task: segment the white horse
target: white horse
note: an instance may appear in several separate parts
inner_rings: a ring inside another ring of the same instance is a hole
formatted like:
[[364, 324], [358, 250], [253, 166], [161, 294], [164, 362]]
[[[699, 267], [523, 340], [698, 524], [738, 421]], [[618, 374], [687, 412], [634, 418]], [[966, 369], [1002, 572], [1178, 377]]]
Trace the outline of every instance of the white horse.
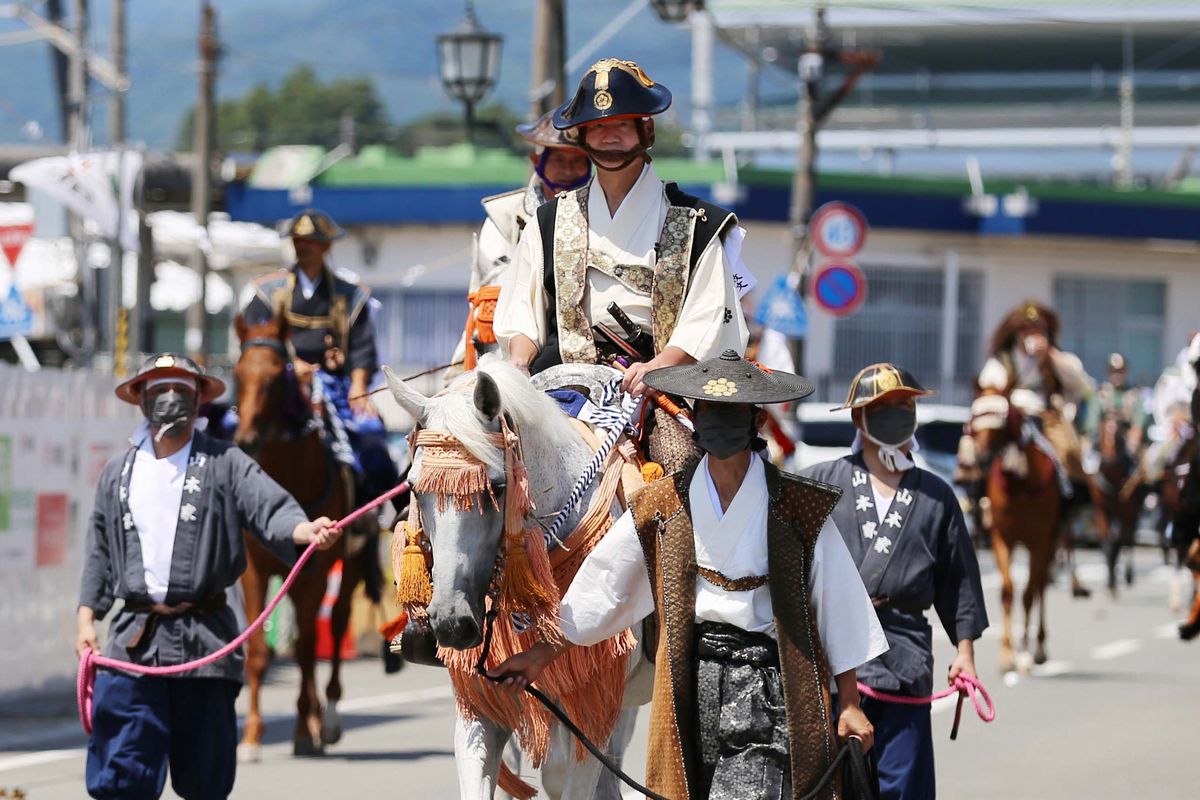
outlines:
[[[503, 414], [519, 434], [535, 510], [543, 519], [555, 516], [594, 453], [552, 399], [534, 388], [520, 371], [495, 357], [484, 357], [476, 370], [459, 377], [443, 392], [427, 398], [385, 369], [395, 400], [425, 428], [449, 431], [470, 453], [486, 465], [490, 482], [499, 486], [505, 479], [503, 453], [488, 436], [499, 432]], [[503, 511], [483, 502], [483, 510], [459, 511], [452, 502], [439, 509], [436, 497], [414, 493], [425, 532], [433, 549], [432, 599], [427, 609], [437, 642], [444, 647], [466, 650], [480, 645], [483, 635], [484, 604], [503, 531]], [[486, 719], [469, 720], [457, 717], [453, 741], [462, 800], [490, 800], [495, 793], [502, 754], [512, 732]], [[550, 748], [541, 772], [542, 786], [551, 797], [585, 800], [594, 797], [620, 799], [619, 783], [592, 756], [579, 762], [570, 732], [554, 721]], [[619, 764], [635, 724], [637, 706], [648, 702], [654, 666], [644, 659], [639, 645], [629, 657], [624, 707], [608, 743], [596, 742]], [[595, 481], [562, 530], [573, 530], [596, 488]], [[422, 448], [416, 448], [409, 477], [415, 486], [421, 471]]]

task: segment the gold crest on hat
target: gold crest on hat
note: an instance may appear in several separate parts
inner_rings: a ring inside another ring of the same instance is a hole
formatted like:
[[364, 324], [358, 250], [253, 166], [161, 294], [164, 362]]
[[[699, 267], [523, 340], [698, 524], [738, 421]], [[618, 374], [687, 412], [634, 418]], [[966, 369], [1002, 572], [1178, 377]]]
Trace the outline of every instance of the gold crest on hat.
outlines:
[[307, 236], [312, 235], [315, 231], [315, 227], [311, 216], [306, 214], [297, 221], [292, 233], [293, 236]]

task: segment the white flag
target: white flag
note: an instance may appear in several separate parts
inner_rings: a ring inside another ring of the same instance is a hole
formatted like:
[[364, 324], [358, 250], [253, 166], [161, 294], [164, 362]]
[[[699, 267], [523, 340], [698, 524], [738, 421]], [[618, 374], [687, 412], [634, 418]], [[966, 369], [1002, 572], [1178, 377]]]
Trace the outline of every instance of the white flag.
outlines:
[[96, 223], [104, 235], [111, 239], [120, 237], [122, 247], [128, 251], [138, 251], [139, 246], [137, 217], [133, 207], [134, 188], [143, 163], [143, 155], [137, 151], [110, 151], [41, 158], [21, 164], [10, 171], [10, 179], [47, 194], [77, 214]]

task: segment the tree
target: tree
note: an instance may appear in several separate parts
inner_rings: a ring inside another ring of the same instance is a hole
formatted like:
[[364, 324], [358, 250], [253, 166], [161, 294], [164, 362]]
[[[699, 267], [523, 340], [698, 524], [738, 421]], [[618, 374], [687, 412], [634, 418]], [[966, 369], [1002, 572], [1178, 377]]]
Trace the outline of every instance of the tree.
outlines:
[[[260, 152], [270, 147], [287, 144], [311, 144], [332, 148], [342, 141], [344, 116], [353, 121], [356, 141], [363, 145], [392, 140], [395, 134], [369, 78], [348, 78], [322, 83], [310, 66], [300, 65], [287, 75], [277, 91], [261, 84], [254, 87], [243, 97], [218, 103], [216, 114], [216, 148], [225, 151], [237, 150]], [[181, 123], [177, 140], [177, 149], [187, 151], [193, 147], [194, 109], [189, 111]]]

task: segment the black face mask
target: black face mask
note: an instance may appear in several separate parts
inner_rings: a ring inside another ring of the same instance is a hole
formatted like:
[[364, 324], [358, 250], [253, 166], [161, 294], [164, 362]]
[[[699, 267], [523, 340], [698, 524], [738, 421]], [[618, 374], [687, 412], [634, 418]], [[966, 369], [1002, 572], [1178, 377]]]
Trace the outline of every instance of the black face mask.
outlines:
[[728, 458], [744, 450], [749, 449], [756, 435], [755, 416], [756, 410], [754, 406], [740, 404], [713, 404], [694, 416], [694, 427], [693, 440], [702, 450], [719, 459]]
[[882, 446], [901, 446], [912, 438], [916, 428], [916, 409], [893, 405], [884, 405], [879, 407], [865, 409], [863, 422], [866, 436]]
[[184, 434], [187, 430], [187, 423], [195, 416], [197, 403], [195, 396], [175, 389], [171, 389], [150, 399], [143, 399], [142, 410], [151, 427], [157, 430], [155, 441], [161, 441], [164, 437], [175, 438]]

